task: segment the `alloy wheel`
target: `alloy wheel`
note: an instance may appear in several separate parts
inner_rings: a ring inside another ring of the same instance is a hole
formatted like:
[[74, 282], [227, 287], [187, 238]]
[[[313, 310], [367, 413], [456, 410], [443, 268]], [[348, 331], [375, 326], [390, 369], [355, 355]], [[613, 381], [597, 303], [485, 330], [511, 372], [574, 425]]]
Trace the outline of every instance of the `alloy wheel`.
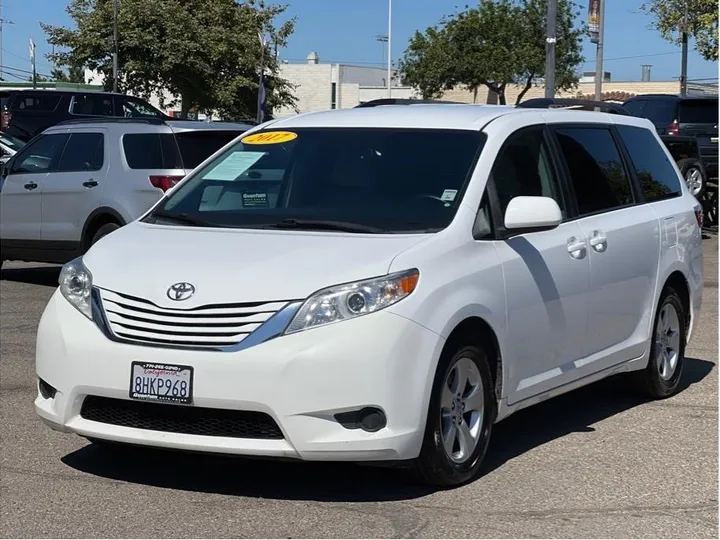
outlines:
[[670, 380], [673, 376], [676, 370], [680, 356], [680, 340], [681, 336], [680, 327], [680, 320], [677, 312], [674, 306], [667, 302], [662, 308], [660, 313], [655, 336], [656, 362], [660, 377], [666, 381]]
[[699, 168], [695, 167], [691, 167], [686, 171], [685, 176], [685, 180], [688, 188], [693, 195], [696, 196], [702, 191], [703, 185], [703, 180], [702, 173]]

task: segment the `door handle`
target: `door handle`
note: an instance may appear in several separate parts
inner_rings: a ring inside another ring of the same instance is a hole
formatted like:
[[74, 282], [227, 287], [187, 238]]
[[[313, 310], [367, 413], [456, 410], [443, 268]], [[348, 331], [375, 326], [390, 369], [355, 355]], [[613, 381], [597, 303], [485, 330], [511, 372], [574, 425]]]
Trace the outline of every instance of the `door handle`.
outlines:
[[567, 242], [567, 248], [568, 252], [572, 258], [579, 259], [584, 258], [586, 250], [586, 244], [584, 240], [581, 240], [575, 237], [570, 237]]
[[30, 182], [24, 185], [24, 187], [25, 189], [30, 191], [35, 189], [39, 186], [37, 184], [33, 182]]
[[607, 236], [602, 231], [594, 230], [589, 241], [592, 248], [597, 252], [602, 252], [606, 251], [607, 247]]
[[90, 181], [83, 182], [83, 184], [82, 185], [87, 188], [92, 188], [98, 186], [98, 182], [93, 180], [88, 180]]

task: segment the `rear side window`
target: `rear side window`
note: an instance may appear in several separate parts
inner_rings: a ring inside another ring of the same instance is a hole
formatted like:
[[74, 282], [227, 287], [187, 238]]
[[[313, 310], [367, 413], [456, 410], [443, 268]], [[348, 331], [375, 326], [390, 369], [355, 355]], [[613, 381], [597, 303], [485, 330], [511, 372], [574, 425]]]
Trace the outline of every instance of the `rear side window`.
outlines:
[[19, 94], [15, 96], [11, 103], [11, 110], [16, 111], [52, 112], [56, 109], [61, 99], [61, 95], [51, 93], [49, 90], [47, 94], [39, 95], [25, 95]]
[[184, 169], [173, 134], [145, 133], [147, 134], [124, 134], [122, 141], [124, 153], [129, 167], [133, 169]]
[[87, 93], [74, 96], [71, 107], [71, 114], [78, 115], [107, 116], [114, 116], [113, 101], [113, 97], [107, 95]]
[[141, 117], [159, 117], [159, 111], [157, 110], [148, 103], [138, 98], [130, 97], [124, 96], [126, 97], [118, 97], [120, 112], [121, 116], [134, 118]]
[[182, 132], [175, 135], [184, 166], [188, 169], [194, 169], [214, 153], [240, 135], [243, 132], [237, 131], [209, 131], [204, 131]]
[[663, 150], [651, 132], [643, 128], [631, 126], [617, 126], [618, 131], [627, 149], [641, 185], [645, 200], [651, 202], [678, 196], [681, 194], [680, 182], [675, 169]]
[[708, 99], [706, 100], [685, 100], [680, 103], [678, 123], [693, 123], [718, 124], [718, 101]]
[[646, 101], [642, 100], [636, 100], [625, 103], [623, 106], [630, 115], [638, 117], [642, 116], [644, 108]]
[[634, 203], [630, 181], [623, 164], [620, 154], [610, 130], [603, 128], [563, 128], [556, 131], [559, 144], [568, 167], [577, 200], [580, 215], [612, 210]]
[[62, 172], [87, 171], [96, 171], [102, 169], [104, 160], [104, 137], [102, 133], [73, 133], [70, 136], [58, 164], [57, 171]]
[[648, 119], [658, 125], [668, 125], [677, 119], [676, 118], [677, 102], [675, 100], [657, 99], [647, 100], [643, 111], [642, 116]]

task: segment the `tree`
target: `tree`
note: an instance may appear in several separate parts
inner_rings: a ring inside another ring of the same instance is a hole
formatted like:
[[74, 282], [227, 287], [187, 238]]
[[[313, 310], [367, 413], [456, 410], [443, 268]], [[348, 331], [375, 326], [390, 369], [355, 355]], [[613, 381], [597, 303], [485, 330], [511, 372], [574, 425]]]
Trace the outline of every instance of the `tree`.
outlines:
[[85, 78], [84, 69], [80, 67], [71, 66], [66, 70], [55, 68], [50, 72], [51, 80], [58, 82], [80, 83], [82, 84], [86, 83]]
[[671, 42], [679, 44], [681, 40], [679, 32], [685, 13], [685, 8], [687, 4], [688, 24], [688, 32], [695, 39], [696, 49], [703, 58], [709, 61], [718, 61], [718, 0], [647, 0], [641, 6], [642, 10], [654, 17], [652, 26], [659, 31], [663, 38]]
[[[478, 6], [443, 18], [439, 25], [429, 28], [423, 33], [415, 33], [400, 64], [403, 80], [420, 91], [425, 99], [439, 97], [445, 92], [463, 84], [476, 94], [482, 85], [496, 93], [501, 104], [506, 104], [505, 91], [508, 84], [518, 84], [523, 86], [516, 102], [520, 101], [534, 84], [538, 84], [545, 71], [545, 33], [547, 0], [479, 0]], [[573, 26], [576, 15], [575, 4], [570, 0], [559, 0], [556, 51], [556, 86], [559, 91], [574, 88], [578, 81], [577, 68], [584, 60], [581, 51], [581, 39], [586, 29]]]
[[[259, 89], [260, 59], [264, 58], [268, 110], [283, 105], [296, 106], [290, 83], [278, 76], [278, 63], [271, 49], [285, 45], [294, 28], [294, 18], [276, 27], [274, 20], [286, 11], [286, 6], [276, 5], [266, 6], [263, 0], [121, 0], [118, 14], [119, 90], [146, 97], [153, 93], [159, 96], [162, 106], [178, 104], [164, 101], [165, 91], [180, 97], [181, 109], [185, 113], [191, 109], [216, 112], [227, 117], [254, 117]], [[71, 0], [66, 10], [75, 23], [75, 29], [42, 24], [49, 43], [63, 49], [47, 57], [59, 66], [86, 66], [103, 74], [106, 89], [112, 88], [113, 0]], [[261, 55], [260, 32], [269, 37], [267, 50]]]

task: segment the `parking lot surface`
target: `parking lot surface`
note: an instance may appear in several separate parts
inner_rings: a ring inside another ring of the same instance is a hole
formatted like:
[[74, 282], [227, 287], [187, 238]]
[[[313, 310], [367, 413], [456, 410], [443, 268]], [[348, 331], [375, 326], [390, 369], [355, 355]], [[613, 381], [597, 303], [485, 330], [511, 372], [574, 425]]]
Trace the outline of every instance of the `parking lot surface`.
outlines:
[[272, 537], [276, 538], [319, 537], [363, 538], [374, 537], [596, 537], [709, 538], [718, 536], [718, 335], [718, 242], [715, 233], [705, 240], [705, 275], [704, 306], [696, 332], [688, 348], [682, 393], [666, 401], [646, 403], [629, 391], [622, 379], [612, 378], [518, 413], [496, 426], [481, 478], [466, 486], [445, 492], [415, 487], [402, 472], [339, 464], [308, 464], [193, 455], [132, 448], [114, 452], [100, 450], [79, 437], [50, 431], [35, 416], [32, 405], [36, 392], [34, 369], [35, 332], [42, 310], [57, 284], [58, 267], [10, 262], [3, 267], [0, 286], [0, 537]]

